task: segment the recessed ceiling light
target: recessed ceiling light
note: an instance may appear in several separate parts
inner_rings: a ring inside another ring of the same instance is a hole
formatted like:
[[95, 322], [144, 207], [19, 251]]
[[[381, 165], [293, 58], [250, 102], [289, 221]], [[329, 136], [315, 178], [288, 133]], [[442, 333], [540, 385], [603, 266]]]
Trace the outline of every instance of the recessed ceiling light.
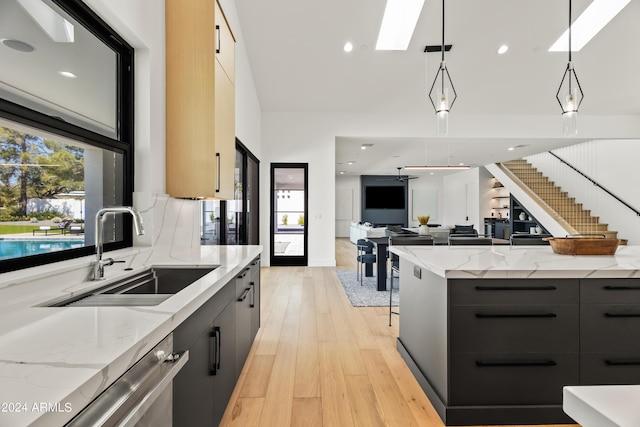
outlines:
[[506, 53], [509, 49], [509, 46], [504, 44], [498, 48], [497, 53], [501, 55]]
[[343, 50], [346, 52], [351, 52], [353, 49], [353, 44], [350, 42], [346, 42], [343, 47]]
[[0, 42], [6, 46], [12, 49], [23, 52], [32, 52], [36, 49], [33, 46], [25, 42], [19, 40], [9, 39], [0, 39]]
[[355, 164], [355, 161], [348, 161], [347, 163], [348, 165], [352, 165]]
[[508, 151], [513, 151], [516, 149], [514, 147], [510, 147], [509, 146]]
[[345, 171], [341, 171], [339, 172], [341, 175], [345, 174]]
[[430, 172], [430, 175], [434, 175], [435, 173], [434, 172]]
[[424, 4], [424, 0], [387, 0], [385, 9], [376, 45], [376, 50], [406, 50], [413, 34], [418, 19]]
[[[601, 29], [615, 17], [631, 0], [594, 0], [572, 24], [572, 31], [571, 50], [574, 52], [581, 50]], [[569, 49], [568, 35], [569, 31], [568, 28], [553, 45], [549, 48], [548, 52], [567, 52]]]
[[366, 150], [368, 148], [373, 146], [373, 144], [369, 143], [364, 143], [366, 144], [362, 144], [360, 148], [362, 149], [360, 150]]
[[71, 72], [67, 71], [59, 71], [58, 73], [62, 76], [69, 78], [77, 78], [77, 75]]

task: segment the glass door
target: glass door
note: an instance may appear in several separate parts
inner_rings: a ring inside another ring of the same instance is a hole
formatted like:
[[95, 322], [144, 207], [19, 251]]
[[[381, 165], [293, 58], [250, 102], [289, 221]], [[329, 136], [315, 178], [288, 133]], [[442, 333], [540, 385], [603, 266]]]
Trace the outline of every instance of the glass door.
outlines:
[[270, 262], [272, 266], [307, 266], [307, 216], [308, 194], [308, 163], [272, 163], [271, 168], [271, 205]]

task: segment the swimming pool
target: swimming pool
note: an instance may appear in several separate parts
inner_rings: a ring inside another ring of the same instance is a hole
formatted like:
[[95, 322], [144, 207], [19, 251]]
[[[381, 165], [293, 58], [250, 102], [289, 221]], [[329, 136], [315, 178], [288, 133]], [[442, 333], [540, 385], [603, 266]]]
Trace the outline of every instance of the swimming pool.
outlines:
[[8, 239], [0, 239], [0, 260], [46, 253], [63, 250], [82, 247], [84, 246], [84, 239]]

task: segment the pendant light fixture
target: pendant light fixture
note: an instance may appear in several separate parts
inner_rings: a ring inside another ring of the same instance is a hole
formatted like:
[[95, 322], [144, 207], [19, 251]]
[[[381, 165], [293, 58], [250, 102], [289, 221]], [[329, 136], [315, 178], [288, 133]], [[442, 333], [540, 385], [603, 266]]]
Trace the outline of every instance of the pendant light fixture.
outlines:
[[[454, 87], [446, 65], [445, 58], [445, 0], [442, 0], [442, 29], [441, 62], [433, 83], [429, 92], [429, 97], [436, 114], [436, 119], [437, 135], [442, 136], [447, 135], [448, 131], [448, 114], [454, 103], [457, 97], [457, 94]], [[435, 100], [433, 93], [437, 83], [439, 84], [436, 90], [436, 95]]]
[[[572, 24], [572, 0], [569, 0], [569, 17], [568, 40], [569, 45], [568, 56], [568, 64], [557, 92], [556, 97], [563, 111], [563, 134], [566, 136], [577, 135], [577, 116], [579, 107], [584, 97], [579, 81], [572, 62], [571, 30]], [[575, 84], [572, 83], [575, 79]], [[565, 79], [567, 83], [565, 86]]]

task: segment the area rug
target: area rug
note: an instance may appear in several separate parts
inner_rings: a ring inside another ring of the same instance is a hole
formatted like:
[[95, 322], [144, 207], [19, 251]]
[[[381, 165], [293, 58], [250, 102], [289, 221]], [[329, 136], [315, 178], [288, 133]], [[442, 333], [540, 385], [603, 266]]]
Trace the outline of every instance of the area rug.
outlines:
[[[362, 286], [356, 276], [356, 271], [352, 270], [336, 270], [337, 275], [342, 285], [347, 296], [354, 307], [365, 307], [388, 306], [389, 302], [389, 295], [388, 291], [377, 291], [377, 277], [364, 277]], [[399, 301], [399, 296], [396, 288], [394, 288], [393, 299], [392, 305], [397, 306]], [[397, 279], [394, 284], [397, 286]]]

